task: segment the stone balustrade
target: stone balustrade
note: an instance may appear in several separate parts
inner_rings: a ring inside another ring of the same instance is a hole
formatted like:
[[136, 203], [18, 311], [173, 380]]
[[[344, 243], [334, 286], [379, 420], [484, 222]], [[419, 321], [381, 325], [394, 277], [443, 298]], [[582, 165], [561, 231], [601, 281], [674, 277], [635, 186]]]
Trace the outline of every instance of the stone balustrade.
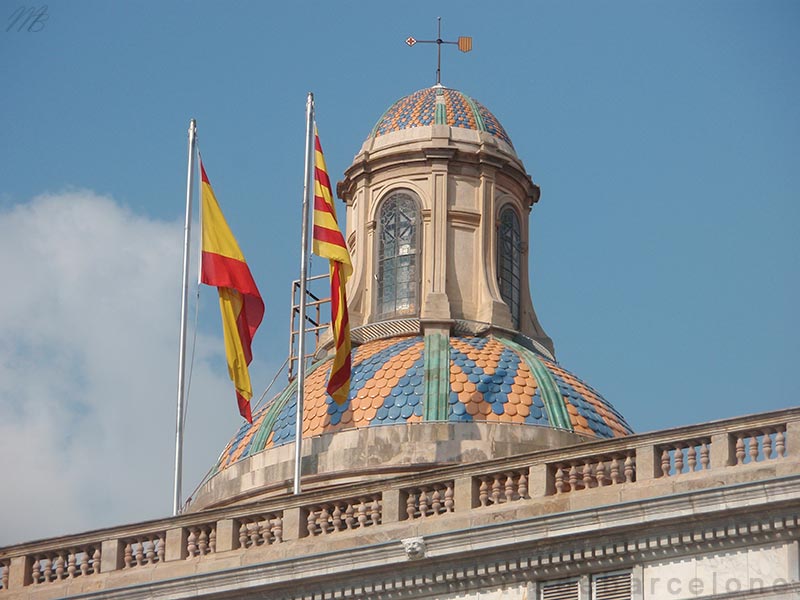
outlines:
[[623, 483], [633, 483], [636, 478], [636, 459], [634, 450], [624, 452], [608, 454], [592, 455], [552, 465], [549, 471], [552, 477], [555, 493], [559, 494]]
[[243, 517], [237, 520], [239, 525], [238, 530], [238, 539], [240, 548], [255, 548], [259, 546], [280, 543], [283, 541], [283, 517], [281, 512], [276, 512]]
[[455, 507], [454, 498], [454, 481], [437, 482], [437, 483], [409, 488], [402, 491], [405, 499], [406, 512], [408, 519], [425, 518], [453, 512]]
[[492, 506], [529, 498], [528, 491], [528, 469], [506, 471], [478, 476], [478, 502], [481, 507]]
[[32, 557], [30, 571], [32, 584], [43, 584], [92, 575], [100, 572], [101, 563], [100, 558], [100, 545], [94, 545], [58, 550], [37, 554]]
[[187, 549], [186, 554], [188, 559], [216, 552], [216, 523], [210, 523], [201, 525], [191, 526], [187, 528]]
[[361, 496], [357, 498], [322, 503], [307, 508], [307, 531], [310, 536], [316, 536], [379, 525], [381, 517], [381, 495], [377, 493], [370, 496]]
[[658, 446], [656, 453], [660, 458], [659, 472], [661, 477], [670, 477], [705, 470], [711, 468], [710, 453], [712, 440], [708, 437], [677, 441], [664, 444]]
[[[286, 495], [237, 506], [209, 509], [154, 521], [0, 548], [0, 600], [17, 597], [15, 592], [98, 580], [92, 589], [121, 573], [143, 573], [144, 580], [169, 576], [169, 568], [156, 576], [148, 570], [177, 561], [197, 561], [198, 568], [204, 563], [203, 557], [212, 554], [269, 552], [274, 545], [301, 544], [316, 537], [333, 534], [345, 544], [354, 543], [373, 530], [388, 535], [405, 520], [418, 520], [421, 534], [430, 526], [434, 532], [441, 519], [465, 519], [463, 527], [469, 527], [473, 519], [494, 519], [493, 511], [516, 511], [518, 515], [568, 511], [571, 507], [664, 495], [687, 489], [738, 483], [741, 469], [762, 469], [761, 477], [774, 477], [797, 472], [800, 461], [800, 408], [614, 439], [589, 442], [558, 449], [544, 450], [495, 460], [431, 468], [415, 474], [337, 485], [334, 490], [317, 488], [296, 496]], [[312, 551], [313, 546], [298, 546], [296, 552]], [[605, 489], [617, 495], [594, 497]]]
[[785, 457], [786, 451], [786, 445], [785, 436], [786, 428], [784, 424], [779, 424], [775, 426], [759, 427], [736, 432], [732, 434], [735, 439], [735, 448], [736, 464], [739, 465], [776, 459]]

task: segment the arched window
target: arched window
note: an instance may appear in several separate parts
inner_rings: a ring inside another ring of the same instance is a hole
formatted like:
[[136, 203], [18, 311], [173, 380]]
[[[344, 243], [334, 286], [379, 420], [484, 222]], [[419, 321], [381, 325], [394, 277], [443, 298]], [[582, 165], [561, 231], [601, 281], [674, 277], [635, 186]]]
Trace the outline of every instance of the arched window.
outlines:
[[408, 193], [397, 192], [390, 195], [382, 204], [379, 214], [377, 283], [378, 287], [376, 312], [379, 319], [417, 314], [419, 305], [418, 246], [419, 213], [415, 199]]
[[522, 244], [520, 229], [520, 222], [515, 211], [510, 207], [505, 207], [500, 211], [497, 241], [497, 270], [498, 282], [502, 299], [506, 302], [510, 309], [513, 321], [515, 327], [519, 327], [520, 309], [521, 265]]

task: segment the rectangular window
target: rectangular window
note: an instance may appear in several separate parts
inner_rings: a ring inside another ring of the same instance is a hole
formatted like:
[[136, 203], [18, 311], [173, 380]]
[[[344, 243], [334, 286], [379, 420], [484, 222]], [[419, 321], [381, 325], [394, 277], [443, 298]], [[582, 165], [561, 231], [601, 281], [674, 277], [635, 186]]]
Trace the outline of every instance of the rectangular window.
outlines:
[[600, 574], [592, 576], [592, 596], [593, 600], [630, 600], [632, 593], [632, 584], [631, 571], [614, 573]]
[[580, 593], [580, 584], [579, 580], [572, 580], [553, 583], [540, 584], [540, 600], [581, 600]]

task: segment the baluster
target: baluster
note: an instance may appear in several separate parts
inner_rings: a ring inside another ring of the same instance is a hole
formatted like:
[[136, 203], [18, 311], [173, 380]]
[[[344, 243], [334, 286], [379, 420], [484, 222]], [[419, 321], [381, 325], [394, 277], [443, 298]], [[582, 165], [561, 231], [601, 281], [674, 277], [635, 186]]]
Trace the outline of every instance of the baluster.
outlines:
[[417, 495], [413, 491], [409, 491], [406, 504], [407, 504], [406, 511], [409, 519], [415, 519], [417, 507], [416, 509]]
[[136, 548], [134, 554], [135, 566], [139, 566], [143, 565], [144, 561], [144, 543], [141, 539], [136, 541]]
[[453, 484], [447, 482], [445, 492], [444, 506], [446, 512], [454, 512], [454, 495]]
[[577, 486], [578, 478], [578, 473], [577, 468], [575, 464], [570, 466], [569, 475], [569, 481], [570, 491], [575, 491], [579, 488]]
[[95, 574], [99, 574], [101, 571], [101, 552], [99, 547], [95, 548], [92, 559], [92, 572]]
[[687, 453], [687, 457], [689, 472], [694, 472], [696, 468], [697, 463], [696, 456], [696, 450], [695, 445], [693, 442], [688, 448]]
[[164, 562], [165, 556], [165, 543], [164, 534], [159, 534], [156, 538], [155, 545], [156, 562]]
[[635, 475], [635, 462], [632, 456], [628, 455], [625, 459], [624, 464], [624, 470], [625, 482], [629, 483], [633, 482]]
[[435, 516], [441, 513], [441, 499], [440, 486], [434, 486], [432, 497], [431, 506], [431, 515]]
[[50, 557], [45, 557], [44, 562], [44, 582], [50, 582], [54, 580], [54, 572], [53, 572], [55, 564], [54, 560]]
[[479, 500], [480, 506], [484, 507], [488, 506], [489, 488], [488, 483], [488, 479], [485, 475], [479, 479], [481, 481], [479, 489]]
[[146, 540], [147, 547], [147, 551], [146, 555], [148, 564], [152, 564], [156, 561], [154, 560], [155, 556], [155, 540]]
[[589, 460], [587, 460], [584, 465], [582, 472], [583, 487], [587, 490], [593, 487], [592, 468]]
[[[614, 456], [612, 460], [610, 474], [612, 483], [615, 484], [622, 483], [623, 481], [620, 474], [620, 462], [618, 457]], [[669, 467], [667, 470], [667, 475], [669, 472]]]
[[670, 458], [669, 451], [667, 448], [663, 448], [661, 456], [661, 464], [662, 476], [669, 477], [671, 473], [670, 464]]
[[565, 484], [563, 468], [558, 464], [555, 471], [555, 485], [556, 493], [560, 494], [564, 493]]
[[347, 502], [345, 514], [345, 521], [348, 529], [353, 529], [356, 523], [355, 512], [355, 508], [351, 502]]
[[492, 504], [496, 505], [500, 503], [501, 492], [502, 486], [500, 479], [500, 474], [495, 474], [493, 480], [491, 496], [492, 496]]
[[9, 586], [9, 566], [4, 563], [0, 563], [0, 567], [2, 567], [2, 576], [0, 579], [0, 589], [6, 590]]
[[255, 517], [248, 527], [250, 540], [251, 542], [250, 546], [253, 547], [263, 544], [263, 525], [260, 517]]
[[124, 555], [124, 562], [125, 568], [131, 568], [133, 561], [132, 550], [132, 546], [133, 542], [128, 542], [125, 544]]
[[317, 531], [316, 523], [318, 515], [317, 511], [310, 510], [307, 520], [307, 531], [310, 536], [317, 536]]
[[779, 429], [776, 433], [775, 444], [776, 458], [783, 458], [785, 455], [785, 435], [783, 430]]
[[64, 577], [65, 566], [65, 562], [62, 554], [56, 554], [55, 569], [55, 580], [62, 580]]
[[426, 488], [422, 487], [419, 494], [419, 509], [420, 517], [424, 518], [428, 516], [428, 494]]
[[195, 532], [195, 528], [190, 528], [189, 533], [187, 540], [187, 559], [196, 556], [197, 547], [196, 543], [197, 537]]
[[73, 579], [77, 571], [76, 558], [76, 552], [69, 550], [67, 553], [67, 579]]
[[205, 527], [200, 529], [200, 534], [198, 540], [198, 547], [199, 555], [202, 556], [206, 555], [208, 552], [208, 535], [207, 531]]
[[507, 472], [505, 475], [504, 498], [504, 502], [511, 502], [515, 500], [515, 493], [516, 493], [514, 477], [516, 475], [512, 472]]
[[765, 430], [763, 437], [762, 449], [763, 455], [764, 460], [770, 460], [772, 457], [772, 437], [771, 439], [772, 432], [769, 430]]
[[319, 523], [321, 530], [323, 534], [328, 534], [330, 531], [330, 513], [327, 505], [323, 503], [319, 516]]
[[359, 527], [365, 527], [367, 524], [367, 506], [362, 497], [358, 505], [358, 521]]
[[683, 449], [681, 445], [675, 445], [674, 452], [674, 461], [675, 475], [680, 475], [683, 471], [684, 464], [683, 461]]
[[518, 494], [520, 499], [524, 499], [528, 498], [528, 482], [527, 477], [524, 470], [519, 474], [518, 487]]
[[[239, 543], [241, 548], [247, 548], [248, 546], [249, 537], [247, 531], [247, 523], [243, 520], [240, 521], [239, 534]], [[310, 528], [308, 533], [311, 534]], [[310, 523], [310, 517], [309, 520]]]
[[210, 553], [216, 553], [216, 529], [217, 528], [213, 527], [209, 535], [209, 542], [208, 544]]
[[737, 465], [740, 465], [744, 463], [745, 449], [744, 434], [738, 434], [735, 449], [735, 453], [737, 461]]
[[749, 455], [752, 462], [757, 462], [759, 454], [758, 440], [757, 433], [749, 437]]
[[342, 530], [343, 526], [342, 515], [342, 511], [339, 503], [335, 503], [332, 515], [332, 525], [334, 530], [338, 531]]
[[381, 513], [381, 507], [378, 495], [375, 495], [370, 506], [370, 520], [372, 525], [377, 525], [380, 523]]
[[608, 485], [606, 474], [606, 467], [602, 457], [598, 462], [595, 467], [595, 479], [599, 487], [602, 487]]
[[282, 517], [278, 516], [270, 521], [272, 525], [271, 532], [272, 530], [272, 538], [271, 543], [280, 543], [283, 541], [282, 536]]
[[38, 584], [42, 582], [41, 578], [41, 574], [40, 557], [34, 557], [31, 575], [33, 584]]
[[89, 554], [90, 548], [86, 548], [81, 554], [80, 567], [79, 565], [81, 575], [84, 576], [88, 575], [90, 567], [89, 560], [90, 559]]
[[701, 442], [700, 457], [700, 462], [701, 470], [707, 470], [710, 466], [710, 458], [709, 443], [705, 441]]

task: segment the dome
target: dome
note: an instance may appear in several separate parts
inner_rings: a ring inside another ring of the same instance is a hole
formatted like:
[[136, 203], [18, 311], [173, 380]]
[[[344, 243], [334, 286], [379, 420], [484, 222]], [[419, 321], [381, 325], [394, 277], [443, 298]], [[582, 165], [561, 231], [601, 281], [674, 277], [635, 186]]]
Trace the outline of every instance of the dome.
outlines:
[[[633, 432], [622, 415], [596, 391], [535, 347], [528, 347], [506, 338], [489, 336], [451, 336], [449, 342], [449, 391], [445, 419], [451, 423], [491, 422], [535, 426], [565, 430], [590, 438], [609, 438], [627, 435]], [[371, 340], [354, 349], [350, 394], [347, 402], [338, 406], [325, 391], [331, 359], [321, 361], [311, 367], [306, 375], [303, 438], [354, 429], [429, 421], [424, 404], [425, 371], [436, 367], [426, 364], [425, 342], [421, 335]], [[241, 459], [295, 441], [296, 386], [295, 382], [253, 415], [253, 425], [245, 424], [226, 447], [209, 475], [220, 472]]]
[[413, 93], [398, 100], [386, 111], [373, 128], [370, 135], [372, 138], [397, 131], [434, 125], [447, 125], [453, 127], [486, 132], [504, 142], [513, 148], [510, 138], [498, 120], [486, 107], [460, 91], [440, 86], [434, 86]]

